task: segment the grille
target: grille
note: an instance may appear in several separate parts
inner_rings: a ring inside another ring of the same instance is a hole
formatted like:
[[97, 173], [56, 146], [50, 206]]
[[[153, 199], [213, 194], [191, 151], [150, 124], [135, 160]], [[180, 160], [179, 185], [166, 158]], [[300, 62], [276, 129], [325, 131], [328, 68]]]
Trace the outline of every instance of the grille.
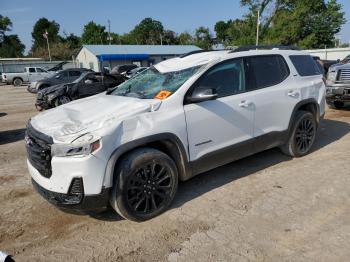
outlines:
[[338, 76], [338, 80], [341, 81], [349, 81], [350, 83], [350, 69], [343, 69], [339, 70]]
[[51, 146], [53, 143], [52, 138], [46, 135], [39, 132], [32, 127], [30, 123], [28, 123], [26, 133], [25, 139], [28, 158], [33, 167], [37, 169], [41, 175], [47, 178], [51, 177], [52, 173], [51, 164]]

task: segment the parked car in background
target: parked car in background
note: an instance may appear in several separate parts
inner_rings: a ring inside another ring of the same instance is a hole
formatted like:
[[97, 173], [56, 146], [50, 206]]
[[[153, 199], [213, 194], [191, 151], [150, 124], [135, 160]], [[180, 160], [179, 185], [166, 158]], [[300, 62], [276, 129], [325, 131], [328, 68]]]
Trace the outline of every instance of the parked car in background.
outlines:
[[55, 85], [38, 91], [37, 95], [36, 106], [38, 110], [53, 108], [71, 101], [74, 100], [94, 95], [105, 91], [109, 88], [117, 86], [123, 82], [127, 79], [126, 77], [121, 75], [115, 76], [103, 73], [87, 72], [83, 72], [80, 77], [71, 83]]
[[4, 73], [2, 74], [3, 78], [2, 81], [7, 83], [8, 84], [12, 84], [15, 86], [20, 86], [24, 83], [30, 83], [50, 76], [54, 74], [54, 72], [49, 72], [46, 70], [40, 67], [25, 67], [25, 71], [22, 73]]
[[136, 68], [131, 70], [125, 73], [125, 75], [127, 78], [131, 78], [137, 75], [147, 69], [149, 68], [147, 67], [138, 67]]
[[123, 217], [135, 221], [142, 221], [153, 218], [166, 210], [174, 199], [179, 181], [188, 180], [194, 176], [236, 160], [275, 147], [280, 147], [285, 154], [294, 157], [302, 157], [309, 153], [314, 143], [320, 121], [325, 112], [325, 87], [321, 73], [311, 56], [304, 51], [282, 50], [272, 47], [268, 50], [257, 50], [255, 46], [250, 49], [196, 52], [161, 62], [108, 92], [68, 104], [33, 117], [28, 124], [25, 138], [28, 156], [27, 164], [35, 189], [50, 202], [66, 209], [81, 210], [101, 209], [110, 206]]
[[117, 74], [122, 74], [134, 69], [138, 67], [137, 65], [133, 64], [127, 64], [123, 65], [120, 65], [115, 67], [111, 70], [110, 74], [114, 75]]
[[345, 64], [339, 64], [331, 67], [328, 73], [326, 82], [327, 86], [327, 90], [326, 99], [328, 105], [333, 108], [340, 109], [344, 107], [347, 102], [350, 102], [350, 63]]
[[68, 69], [60, 71], [49, 77], [42, 79], [38, 81], [32, 82], [28, 86], [27, 90], [32, 93], [37, 93], [37, 91], [51, 86], [61, 84], [70, 83], [74, 81], [80, 77], [82, 73], [88, 71], [92, 72], [92, 70], [83, 68], [71, 68], [73, 69]]

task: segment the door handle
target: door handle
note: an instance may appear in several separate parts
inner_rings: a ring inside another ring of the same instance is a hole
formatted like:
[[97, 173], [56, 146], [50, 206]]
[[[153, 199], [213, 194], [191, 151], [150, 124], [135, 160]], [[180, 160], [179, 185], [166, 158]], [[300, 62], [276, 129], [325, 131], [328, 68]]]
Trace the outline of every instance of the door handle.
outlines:
[[299, 95], [300, 94], [296, 91], [291, 90], [291, 91], [288, 92], [288, 96], [293, 97], [298, 97]]
[[239, 107], [246, 108], [250, 106], [251, 102], [244, 100], [239, 103]]

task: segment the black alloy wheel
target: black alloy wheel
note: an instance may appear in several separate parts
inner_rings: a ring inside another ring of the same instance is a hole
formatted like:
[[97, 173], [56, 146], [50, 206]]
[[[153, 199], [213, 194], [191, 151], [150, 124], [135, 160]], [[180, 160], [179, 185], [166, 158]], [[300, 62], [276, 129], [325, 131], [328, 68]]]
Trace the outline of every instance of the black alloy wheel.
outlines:
[[128, 181], [126, 194], [129, 207], [132, 210], [136, 213], [145, 214], [149, 214], [155, 211], [166, 203], [166, 200], [170, 198], [174, 182], [172, 177], [167, 167], [159, 163], [153, 162], [154, 163], [141, 167], [137, 172], [132, 175]]
[[303, 118], [299, 123], [296, 130], [295, 139], [295, 143], [296, 147], [300, 154], [303, 154], [309, 151], [314, 141], [316, 132], [314, 124], [311, 118]]
[[111, 206], [123, 217], [130, 220], [139, 222], [150, 219], [160, 214], [166, 210], [173, 200], [177, 191], [178, 181], [178, 172], [175, 162], [167, 154], [155, 149], [146, 147], [136, 149], [126, 154], [119, 160], [114, 174], [115, 180], [110, 201]]

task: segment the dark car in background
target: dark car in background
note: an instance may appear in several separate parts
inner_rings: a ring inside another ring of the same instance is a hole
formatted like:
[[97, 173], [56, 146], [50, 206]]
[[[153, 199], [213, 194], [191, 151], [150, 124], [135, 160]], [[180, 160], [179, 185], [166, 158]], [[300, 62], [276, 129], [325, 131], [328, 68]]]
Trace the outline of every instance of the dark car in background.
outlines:
[[73, 82], [72, 83], [55, 85], [38, 91], [37, 95], [36, 106], [38, 110], [49, 109], [70, 102], [70, 101], [94, 95], [105, 91], [109, 88], [115, 87], [128, 79], [122, 75], [116, 75], [114, 76], [109, 74], [103, 73], [87, 72], [83, 72], [80, 77]]
[[28, 86], [27, 90], [32, 93], [37, 93], [38, 91], [54, 85], [70, 83], [74, 81], [80, 77], [83, 72], [88, 72], [86, 71], [92, 72], [92, 70], [83, 68], [70, 68], [72, 69], [68, 69], [62, 70], [53, 75], [53, 76], [39, 80], [40, 81], [33, 82]]
[[127, 64], [123, 65], [120, 65], [115, 67], [111, 70], [111, 74], [114, 75], [123, 74], [128, 72], [136, 68], [138, 68], [138, 66], [134, 64]]

